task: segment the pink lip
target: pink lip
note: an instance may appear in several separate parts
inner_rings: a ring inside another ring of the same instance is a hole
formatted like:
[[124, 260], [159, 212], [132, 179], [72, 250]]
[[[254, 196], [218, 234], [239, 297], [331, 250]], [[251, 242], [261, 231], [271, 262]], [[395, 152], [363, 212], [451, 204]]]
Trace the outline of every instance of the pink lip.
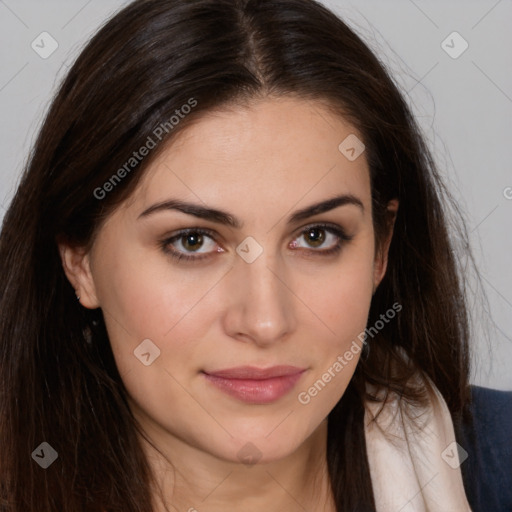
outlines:
[[288, 393], [295, 385], [305, 370], [297, 367], [289, 366], [279, 366], [263, 369], [248, 366], [244, 366], [212, 372], [204, 372], [206, 379], [212, 384], [222, 391], [229, 395], [248, 403], [255, 404], [264, 404], [274, 402]]

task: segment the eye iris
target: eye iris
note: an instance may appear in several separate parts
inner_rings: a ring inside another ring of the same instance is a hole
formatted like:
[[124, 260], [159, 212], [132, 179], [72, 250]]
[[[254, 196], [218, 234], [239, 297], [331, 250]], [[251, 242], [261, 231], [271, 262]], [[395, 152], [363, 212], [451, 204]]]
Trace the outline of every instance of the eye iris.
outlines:
[[203, 242], [203, 236], [198, 233], [190, 233], [182, 236], [182, 242], [185, 249], [193, 251], [199, 249]]
[[322, 245], [325, 239], [325, 233], [323, 229], [317, 228], [312, 228], [307, 231], [306, 236], [307, 238], [308, 236], [308, 243], [313, 246], [316, 247]]

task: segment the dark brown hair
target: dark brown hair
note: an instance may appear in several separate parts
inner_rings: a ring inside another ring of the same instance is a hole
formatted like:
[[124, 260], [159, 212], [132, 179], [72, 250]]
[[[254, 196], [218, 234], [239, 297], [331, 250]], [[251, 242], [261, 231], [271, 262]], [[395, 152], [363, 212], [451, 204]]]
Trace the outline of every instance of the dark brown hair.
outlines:
[[[422, 400], [422, 393], [410, 383], [413, 375], [427, 375], [442, 393], [457, 425], [468, 399], [468, 324], [462, 286], [449, 239], [445, 205], [447, 196], [430, 155], [405, 100], [376, 57], [350, 28], [326, 8], [311, 0], [138, 0], [125, 7], [102, 27], [82, 51], [53, 100], [16, 193], [4, 219], [0, 243], [0, 504], [3, 512], [151, 511], [151, 475], [140, 445], [140, 434], [127, 404], [125, 388], [116, 369], [101, 310], [87, 310], [79, 305], [62, 269], [57, 240], [88, 247], [106, 217], [132, 193], [146, 168], [177, 133], [211, 109], [244, 104], [255, 98], [289, 96], [323, 102], [354, 125], [363, 137], [371, 175], [373, 216], [377, 243], [388, 230], [387, 202], [397, 197], [400, 204], [391, 244], [387, 274], [373, 297], [368, 323], [372, 325], [397, 301], [404, 309], [371, 340], [368, 358], [360, 361], [347, 391], [329, 416], [328, 463], [337, 509], [343, 511], [375, 510], [364, 437], [363, 420], [366, 382], [400, 394], [406, 401]], [[192, 100], [197, 104], [166, 134], [149, 155], [140, 161], [101, 199], [97, 193], [164, 122]], [[44, 440], [60, 454], [58, 460], [45, 471], [31, 460], [31, 453]]]

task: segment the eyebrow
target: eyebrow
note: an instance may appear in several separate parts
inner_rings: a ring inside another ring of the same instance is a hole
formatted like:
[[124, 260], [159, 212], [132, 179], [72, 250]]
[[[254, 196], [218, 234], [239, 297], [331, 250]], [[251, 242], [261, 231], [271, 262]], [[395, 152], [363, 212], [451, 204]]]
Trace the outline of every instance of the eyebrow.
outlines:
[[[205, 207], [201, 205], [174, 199], [164, 201], [154, 204], [142, 212], [137, 219], [143, 218], [155, 213], [163, 211], [174, 210], [203, 219], [222, 224], [238, 229], [243, 228], [243, 223], [238, 219], [227, 212], [218, 209]], [[290, 215], [287, 222], [291, 224], [301, 221], [315, 215], [317, 215], [345, 205], [352, 205], [358, 207], [364, 212], [364, 207], [362, 201], [358, 198], [350, 194], [343, 194], [314, 204], [299, 210]]]

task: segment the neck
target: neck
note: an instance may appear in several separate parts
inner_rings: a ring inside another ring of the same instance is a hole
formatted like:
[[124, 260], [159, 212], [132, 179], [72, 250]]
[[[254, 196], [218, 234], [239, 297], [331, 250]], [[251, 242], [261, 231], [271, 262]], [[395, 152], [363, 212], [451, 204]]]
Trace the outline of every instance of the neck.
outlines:
[[145, 441], [143, 445], [154, 476], [156, 512], [175, 510], [191, 512], [260, 511], [288, 511], [335, 512], [335, 508], [326, 459], [327, 437], [327, 420], [324, 420], [312, 435], [296, 450], [283, 459], [265, 463], [250, 465], [223, 460], [189, 445], [181, 440], [167, 435], [164, 439], [151, 435], [152, 441], [159, 451]]

